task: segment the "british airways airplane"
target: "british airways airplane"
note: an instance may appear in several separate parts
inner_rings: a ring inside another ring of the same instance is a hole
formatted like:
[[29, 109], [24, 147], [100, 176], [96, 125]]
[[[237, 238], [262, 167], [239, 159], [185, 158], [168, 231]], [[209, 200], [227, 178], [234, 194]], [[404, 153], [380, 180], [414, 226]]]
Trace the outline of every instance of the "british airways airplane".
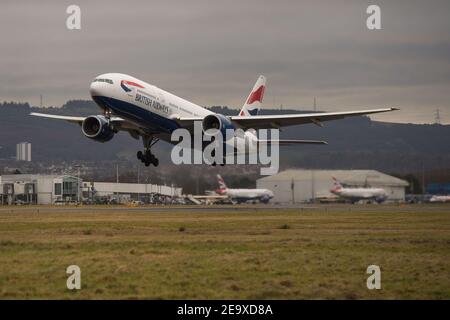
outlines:
[[262, 203], [268, 203], [274, 196], [273, 192], [268, 189], [232, 189], [227, 187], [223, 178], [218, 174], [217, 177], [219, 185], [219, 189], [215, 192], [220, 195], [225, 195], [229, 197], [233, 203], [243, 203], [249, 201], [253, 201], [257, 200]]
[[361, 200], [374, 200], [380, 203], [384, 202], [387, 198], [387, 192], [382, 188], [376, 188], [368, 187], [366, 182], [366, 186], [362, 187], [351, 188], [347, 187], [343, 187], [339, 181], [333, 176], [334, 185], [330, 192], [340, 197], [345, 199], [349, 199], [353, 204]]
[[[90, 85], [90, 93], [92, 98], [102, 111], [101, 115], [92, 115], [87, 117], [54, 115], [39, 113], [30, 113], [34, 116], [63, 120], [79, 124], [84, 135], [89, 138], [99, 142], [106, 142], [112, 139], [117, 132], [126, 131], [135, 139], [143, 138], [144, 150], [137, 152], [137, 156], [147, 167], [151, 164], [158, 167], [159, 161], [151, 151], [152, 146], [160, 140], [171, 143], [171, 133], [178, 128], [186, 128], [193, 134], [194, 122], [201, 121], [203, 133], [208, 129], [219, 130], [224, 134], [227, 129], [249, 129], [280, 128], [286, 126], [311, 123], [321, 126], [323, 121], [333, 120], [348, 117], [392, 111], [397, 108], [387, 108], [357, 111], [300, 114], [270, 115], [257, 115], [261, 106], [266, 85], [266, 78], [261, 75], [256, 82], [238, 115], [234, 116], [227, 116], [213, 112], [150, 84], [128, 75], [117, 73], [108, 73], [97, 76]], [[296, 144], [300, 143], [327, 144], [323, 141], [303, 140], [278, 140], [279, 144]], [[245, 134], [255, 134], [250, 130]]]

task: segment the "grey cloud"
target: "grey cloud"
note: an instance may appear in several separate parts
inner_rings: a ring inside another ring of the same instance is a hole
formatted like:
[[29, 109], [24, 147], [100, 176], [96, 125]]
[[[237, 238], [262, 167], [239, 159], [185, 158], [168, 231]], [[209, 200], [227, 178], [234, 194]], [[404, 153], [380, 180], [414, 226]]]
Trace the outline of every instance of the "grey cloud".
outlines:
[[[0, 13], [0, 100], [27, 100], [36, 105], [42, 92], [46, 104], [59, 105], [72, 98], [89, 98], [87, 89], [93, 76], [106, 72], [118, 72], [129, 73], [202, 105], [218, 104], [239, 107], [258, 74], [265, 74], [270, 82], [266, 92], [266, 105], [280, 105], [304, 108], [311, 105], [312, 97], [317, 95], [324, 109], [337, 110], [352, 106], [375, 107], [394, 104], [403, 108], [395, 115], [381, 115], [379, 119], [392, 121], [431, 122], [430, 110], [440, 107], [443, 120], [449, 122], [450, 98], [447, 88], [450, 84], [450, 23], [448, 17], [450, 6], [449, 1], [377, 1], [382, 11], [382, 31], [369, 31], [365, 28], [366, 8], [371, 1], [249, 1], [126, 1], [122, 2], [102, 1], [46, 1], [38, 2], [18, 1], [2, 1]], [[68, 31], [65, 27], [66, 7], [74, 2], [82, 8], [82, 31]]]

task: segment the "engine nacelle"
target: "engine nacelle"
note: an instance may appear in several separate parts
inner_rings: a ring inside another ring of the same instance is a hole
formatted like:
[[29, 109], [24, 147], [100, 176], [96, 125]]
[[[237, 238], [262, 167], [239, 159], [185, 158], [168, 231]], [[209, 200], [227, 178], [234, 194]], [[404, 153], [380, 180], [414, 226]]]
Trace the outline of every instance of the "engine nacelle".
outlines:
[[[216, 135], [219, 130], [222, 133], [223, 137], [226, 137], [226, 130], [229, 129], [235, 129], [235, 127], [231, 121], [225, 116], [220, 114], [212, 114], [205, 117], [202, 122], [202, 129], [205, 134], [212, 135], [212, 136]], [[207, 133], [206, 132], [207, 130], [211, 130]]]
[[85, 136], [96, 141], [101, 142], [106, 142], [112, 139], [115, 133], [115, 132], [111, 127], [108, 122], [108, 121], [104, 116], [100, 115], [96, 115], [94, 116], [90, 116], [84, 119], [82, 123], [82, 131]]

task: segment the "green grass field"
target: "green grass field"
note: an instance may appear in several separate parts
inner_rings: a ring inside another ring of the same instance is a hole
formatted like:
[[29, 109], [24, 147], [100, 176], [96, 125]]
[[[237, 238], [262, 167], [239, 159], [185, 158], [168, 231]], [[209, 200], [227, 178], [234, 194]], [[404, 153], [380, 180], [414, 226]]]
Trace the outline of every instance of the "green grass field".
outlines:
[[[149, 212], [134, 210], [100, 210], [66, 211], [62, 208], [50, 211], [43, 208], [27, 210], [17, 207], [0, 211], [0, 299], [108, 299], [367, 299], [450, 299], [450, 206], [403, 206], [397, 207], [343, 206], [305, 209], [267, 210], [198, 211]], [[70, 291], [66, 287], [66, 267], [74, 264], [81, 268], [81, 290]], [[366, 268], [373, 264], [381, 266], [381, 290], [368, 290], [366, 286]]]

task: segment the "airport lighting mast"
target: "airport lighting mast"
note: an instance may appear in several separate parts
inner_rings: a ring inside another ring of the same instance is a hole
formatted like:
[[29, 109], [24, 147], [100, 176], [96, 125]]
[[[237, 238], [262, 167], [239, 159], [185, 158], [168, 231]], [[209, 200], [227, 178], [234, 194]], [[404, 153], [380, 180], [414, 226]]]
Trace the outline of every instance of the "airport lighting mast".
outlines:
[[138, 191], [137, 196], [137, 200], [140, 201], [140, 195], [139, 191], [140, 185], [140, 167], [141, 166], [137, 165], [137, 181], [138, 187], [137, 185]]
[[436, 108], [435, 115], [435, 124], [440, 125], [441, 123], [440, 112], [439, 107], [437, 110]]

